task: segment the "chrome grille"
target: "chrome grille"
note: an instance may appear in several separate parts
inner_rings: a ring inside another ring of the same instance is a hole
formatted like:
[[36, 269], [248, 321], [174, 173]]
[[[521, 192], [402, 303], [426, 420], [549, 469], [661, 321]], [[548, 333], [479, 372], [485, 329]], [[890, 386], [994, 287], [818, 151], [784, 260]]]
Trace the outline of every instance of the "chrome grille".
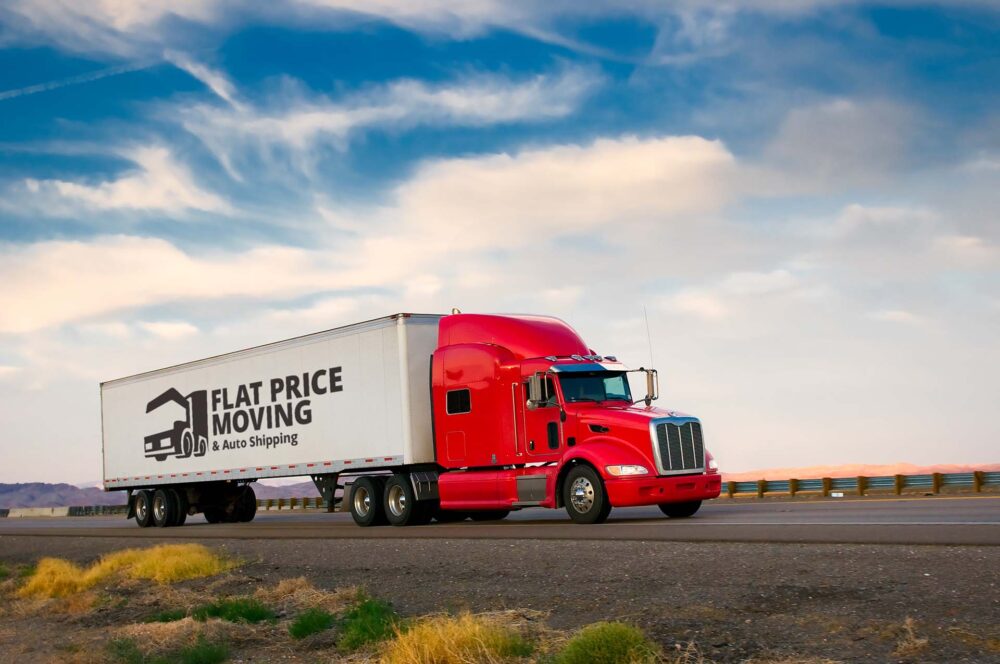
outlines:
[[704, 471], [704, 445], [700, 423], [695, 420], [685, 422], [660, 422], [655, 424], [655, 439], [654, 446], [660, 474], [699, 473]]

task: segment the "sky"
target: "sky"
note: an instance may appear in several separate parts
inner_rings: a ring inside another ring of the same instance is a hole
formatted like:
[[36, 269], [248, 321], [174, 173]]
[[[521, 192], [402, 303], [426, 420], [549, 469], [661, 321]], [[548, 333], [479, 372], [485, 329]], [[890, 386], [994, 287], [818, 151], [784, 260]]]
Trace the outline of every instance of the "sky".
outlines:
[[824, 0], [518, 2], [414, 0], [293, 0], [286, 2], [8, 0], [0, 12], [0, 481], [100, 481], [100, 381], [396, 312], [517, 312], [557, 315], [575, 327], [596, 351], [660, 370], [663, 406], [697, 415], [723, 471], [844, 463], [987, 463], [1000, 459], [1000, 3], [980, 1], [866, 3]]

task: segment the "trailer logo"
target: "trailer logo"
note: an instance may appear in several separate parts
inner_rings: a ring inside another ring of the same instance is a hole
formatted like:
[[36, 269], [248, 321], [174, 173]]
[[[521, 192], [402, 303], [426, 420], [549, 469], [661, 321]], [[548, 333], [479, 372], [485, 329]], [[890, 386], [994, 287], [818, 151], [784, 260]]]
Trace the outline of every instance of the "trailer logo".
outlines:
[[[312, 399], [341, 392], [344, 388], [340, 366], [237, 385], [232, 389], [225, 387], [210, 390], [198, 390], [185, 395], [174, 388], [167, 389], [146, 405], [146, 414], [172, 403], [183, 408], [183, 419], [177, 419], [169, 429], [144, 436], [145, 457], [165, 461], [170, 455], [181, 459], [205, 456], [210, 444], [213, 452], [259, 447], [270, 449], [285, 445], [298, 446], [299, 434], [294, 429], [312, 424]], [[273, 431], [273, 435], [251, 435], [244, 439], [238, 434], [266, 431]]]
[[176, 456], [182, 458], [205, 456], [208, 445], [208, 423], [207, 390], [194, 391], [185, 396], [172, 387], [149, 402], [145, 411], [149, 413], [171, 403], [181, 406], [184, 410], [184, 419], [176, 420], [170, 429], [148, 435], [144, 439], [145, 456], [154, 458], [158, 461], [163, 461], [169, 456]]

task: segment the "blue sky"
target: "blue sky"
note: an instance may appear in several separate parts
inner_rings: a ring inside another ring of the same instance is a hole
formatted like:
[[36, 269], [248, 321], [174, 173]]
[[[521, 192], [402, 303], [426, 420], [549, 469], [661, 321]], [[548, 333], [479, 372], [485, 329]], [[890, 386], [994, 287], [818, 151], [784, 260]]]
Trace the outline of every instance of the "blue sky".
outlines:
[[99, 380], [397, 311], [526, 311], [563, 316], [599, 349], [637, 365], [649, 362], [642, 307], [649, 311], [654, 357], [666, 384], [664, 403], [701, 415], [724, 469], [901, 460], [928, 463], [996, 462], [1000, 356], [1000, 235], [995, 212], [1000, 202], [1000, 12], [994, 2], [783, 2], [569, 3], [301, 0], [281, 4], [15, 1], [0, 7], [0, 364], [1, 481], [99, 479]]

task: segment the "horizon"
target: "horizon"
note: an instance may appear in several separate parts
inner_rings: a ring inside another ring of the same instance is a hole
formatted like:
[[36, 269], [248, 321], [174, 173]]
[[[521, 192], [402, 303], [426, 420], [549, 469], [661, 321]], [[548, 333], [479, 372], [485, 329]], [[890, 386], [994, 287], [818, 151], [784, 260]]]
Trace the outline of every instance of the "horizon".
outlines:
[[721, 470], [914, 463], [919, 466], [994, 463], [1000, 431], [995, 413], [1000, 387], [1000, 71], [1000, 10], [991, 2], [796, 3], [576, 5], [485, 2], [474, 6], [286, 2], [280, 11], [230, 7], [214, 0], [190, 7], [155, 1], [136, 11], [36, 0], [0, 7], [0, 368], [0, 480], [85, 483], [102, 474], [99, 382], [402, 311], [529, 312], [558, 316], [573, 326], [596, 352], [660, 370], [660, 406], [698, 415]]

